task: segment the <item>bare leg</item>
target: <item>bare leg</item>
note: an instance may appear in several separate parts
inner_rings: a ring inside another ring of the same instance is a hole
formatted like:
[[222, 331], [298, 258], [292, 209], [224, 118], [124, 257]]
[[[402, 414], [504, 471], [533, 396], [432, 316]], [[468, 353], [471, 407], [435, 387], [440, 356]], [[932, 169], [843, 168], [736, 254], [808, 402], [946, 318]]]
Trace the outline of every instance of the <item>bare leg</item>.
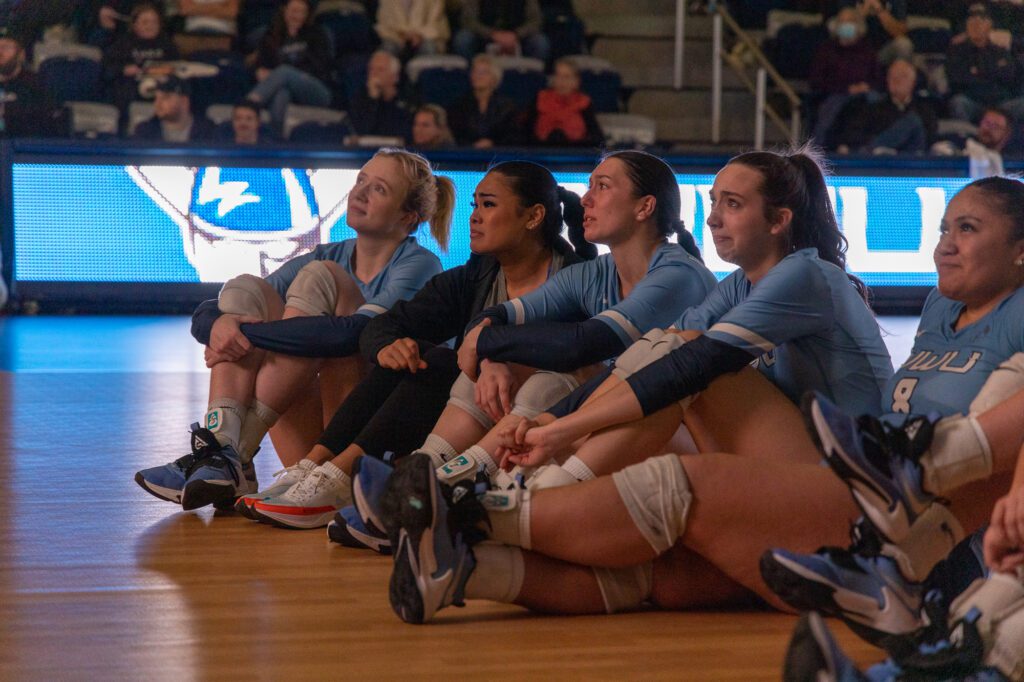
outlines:
[[464, 451], [476, 443], [487, 434], [487, 429], [464, 410], [454, 405], [450, 404], [446, 406], [432, 432], [446, 441], [458, 452]]
[[684, 411], [678, 404], [673, 404], [640, 420], [602, 430], [589, 437], [576, 451], [575, 456], [581, 460], [598, 476], [613, 473], [631, 464], [642, 461], [650, 456], [664, 451], [664, 446], [675, 434], [682, 422]]
[[[360, 446], [352, 444], [332, 459], [331, 454], [328, 449], [320, 445], [315, 446], [314, 450], [309, 457], [319, 463], [329, 459], [340, 469], [347, 474], [351, 475], [354, 462], [357, 458], [366, 454]], [[318, 461], [318, 457], [323, 456], [323, 452], [328, 454]]]
[[534, 552], [524, 551], [525, 572], [523, 585], [515, 603], [540, 612], [567, 614], [596, 614], [605, 613], [605, 606], [601, 592], [592, 569], [588, 567], [557, 560]]
[[1024, 391], [1020, 391], [997, 405], [977, 416], [977, 420], [986, 434], [992, 453], [994, 474], [1013, 472], [1020, 451], [1024, 441], [1024, 429], [1021, 425], [1021, 416], [1024, 412]]
[[678, 610], [713, 607], [750, 605], [754, 598], [752, 593], [730, 579], [712, 564], [680, 543], [678, 543], [654, 560], [651, 601], [660, 608]]

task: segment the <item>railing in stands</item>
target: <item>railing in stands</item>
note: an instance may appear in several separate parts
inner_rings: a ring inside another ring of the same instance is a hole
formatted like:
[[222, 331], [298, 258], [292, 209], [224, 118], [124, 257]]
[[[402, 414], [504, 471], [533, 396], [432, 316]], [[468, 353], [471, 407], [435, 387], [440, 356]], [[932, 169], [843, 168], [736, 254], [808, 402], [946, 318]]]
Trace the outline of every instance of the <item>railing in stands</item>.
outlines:
[[[788, 137], [791, 144], [797, 144], [800, 134], [800, 97], [769, 61], [755, 41], [736, 21], [721, 2], [712, 2], [710, 8], [713, 14], [712, 67], [712, 142], [716, 144], [721, 141], [722, 87], [723, 89], [722, 68], [723, 62], [729, 65], [749, 91], [755, 96], [754, 147], [760, 151], [764, 146], [766, 116]], [[754, 61], [757, 68], [753, 79], [749, 74], [745, 62], [734, 52], [723, 51], [723, 35], [725, 27], [746, 48], [746, 52]], [[767, 102], [767, 87], [769, 77], [775, 86], [788, 100], [790, 108], [790, 120], [788, 124], [777, 110]]]

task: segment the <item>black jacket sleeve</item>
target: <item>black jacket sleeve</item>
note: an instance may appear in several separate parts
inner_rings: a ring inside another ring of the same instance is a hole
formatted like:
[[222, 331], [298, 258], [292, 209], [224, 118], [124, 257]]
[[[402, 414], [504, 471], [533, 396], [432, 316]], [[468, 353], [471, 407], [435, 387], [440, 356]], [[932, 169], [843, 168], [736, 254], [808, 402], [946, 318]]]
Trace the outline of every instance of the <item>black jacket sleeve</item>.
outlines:
[[242, 333], [256, 346], [263, 349], [294, 356], [322, 358], [327, 357], [348, 357], [358, 352], [360, 335], [370, 321], [370, 316], [357, 313], [349, 316], [335, 316], [327, 315], [300, 317], [261, 323], [247, 323], [240, 326]]
[[723, 374], [740, 370], [756, 357], [746, 351], [706, 336], [700, 336], [636, 372], [626, 380], [640, 403], [645, 417], [669, 405], [706, 388], [712, 380]]
[[625, 349], [624, 344], [608, 324], [595, 317], [581, 322], [533, 322], [523, 325], [491, 325], [482, 331], [477, 343], [477, 355], [482, 359], [504, 362], [514, 362], [549, 371], [567, 372], [617, 355]]
[[191, 332], [193, 337], [200, 343], [204, 345], [209, 345], [212, 328], [216, 321], [222, 314], [219, 309], [217, 299], [210, 299], [204, 301], [197, 306], [192, 316]]

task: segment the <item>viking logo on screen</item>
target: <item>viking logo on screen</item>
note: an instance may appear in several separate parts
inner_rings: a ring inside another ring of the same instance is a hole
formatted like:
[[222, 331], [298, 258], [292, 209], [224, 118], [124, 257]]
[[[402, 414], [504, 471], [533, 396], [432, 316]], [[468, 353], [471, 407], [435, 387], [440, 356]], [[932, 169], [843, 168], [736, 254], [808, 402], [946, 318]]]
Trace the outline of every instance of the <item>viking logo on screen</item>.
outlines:
[[330, 240], [331, 229], [344, 215], [345, 197], [358, 171], [335, 169], [307, 170], [301, 169], [141, 166], [127, 166], [128, 174], [180, 228], [185, 254], [204, 282], [221, 282], [243, 273], [265, 276], [286, 262]]

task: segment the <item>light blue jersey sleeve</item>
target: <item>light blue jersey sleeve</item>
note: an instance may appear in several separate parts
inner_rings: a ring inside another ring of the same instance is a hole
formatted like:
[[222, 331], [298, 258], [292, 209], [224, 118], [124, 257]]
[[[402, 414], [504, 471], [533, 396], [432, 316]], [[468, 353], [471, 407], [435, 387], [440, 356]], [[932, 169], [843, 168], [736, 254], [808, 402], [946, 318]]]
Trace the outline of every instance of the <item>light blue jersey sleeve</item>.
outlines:
[[701, 304], [685, 310], [673, 326], [680, 330], [695, 330], [705, 332], [728, 312], [734, 308], [739, 298], [737, 291], [748, 286], [742, 275], [742, 271], [737, 270], [718, 283]]
[[804, 249], [785, 258], [770, 270], [750, 291], [748, 296], [711, 325], [707, 332], [709, 337], [745, 350], [755, 356], [768, 352], [788, 340], [811, 335], [829, 328], [833, 322], [834, 311], [831, 292], [824, 274], [812, 254], [814, 249]]
[[404, 254], [389, 265], [376, 293], [364, 292], [367, 300], [356, 312], [371, 317], [388, 311], [398, 301], [411, 299], [424, 285], [429, 279], [442, 271], [440, 260], [425, 248], [417, 247]]
[[587, 288], [593, 285], [599, 259], [598, 260], [579, 263], [563, 268], [547, 279], [541, 286], [526, 294], [503, 303], [510, 324], [519, 325], [538, 320], [579, 321], [589, 318], [583, 302]]
[[273, 287], [281, 297], [283, 302], [286, 298], [287, 290], [301, 269], [311, 261], [324, 259], [319, 255], [323, 246], [317, 246], [313, 251], [290, 260], [266, 277], [265, 281]]

